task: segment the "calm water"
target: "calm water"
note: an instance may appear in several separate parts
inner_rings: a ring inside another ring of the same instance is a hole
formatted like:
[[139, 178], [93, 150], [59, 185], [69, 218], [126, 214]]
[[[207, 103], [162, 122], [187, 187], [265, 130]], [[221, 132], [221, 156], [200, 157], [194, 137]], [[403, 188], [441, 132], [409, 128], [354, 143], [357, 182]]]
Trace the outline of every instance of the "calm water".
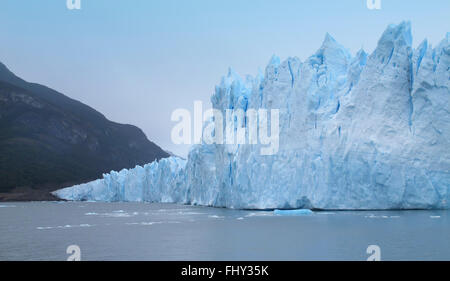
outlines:
[[272, 212], [244, 211], [166, 204], [124, 203], [53, 202], [33, 202], [29, 203], [0, 203], [0, 260], [67, 260], [66, 247], [74, 244], [80, 247], [82, 260], [367, 260], [366, 248], [373, 243], [381, 248], [381, 260], [450, 260], [450, 211], [389, 211], [367, 212], [322, 212], [306, 216], [288, 217], [274, 216]]

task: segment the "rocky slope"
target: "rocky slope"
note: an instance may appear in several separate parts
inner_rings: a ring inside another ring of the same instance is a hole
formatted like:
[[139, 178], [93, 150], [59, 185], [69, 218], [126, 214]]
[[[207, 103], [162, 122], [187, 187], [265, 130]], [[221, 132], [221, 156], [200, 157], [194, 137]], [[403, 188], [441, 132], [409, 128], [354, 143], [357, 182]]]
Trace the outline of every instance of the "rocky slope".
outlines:
[[19, 78], [9, 71], [4, 65], [0, 63], [0, 200], [29, 200], [52, 199], [48, 191], [79, 183], [86, 182], [101, 177], [103, 173], [124, 168], [129, 168], [151, 162], [169, 155], [155, 144], [149, 141], [141, 130], [134, 126], [115, 123], [108, 120], [100, 113], [90, 107], [39, 84], [29, 83]]

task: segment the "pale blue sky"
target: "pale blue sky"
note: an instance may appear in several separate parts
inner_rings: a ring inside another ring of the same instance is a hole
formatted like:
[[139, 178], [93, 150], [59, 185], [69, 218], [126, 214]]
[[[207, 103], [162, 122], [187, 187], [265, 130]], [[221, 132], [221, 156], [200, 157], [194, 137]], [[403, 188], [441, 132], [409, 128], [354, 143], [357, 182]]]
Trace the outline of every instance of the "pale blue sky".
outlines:
[[65, 0], [0, 0], [0, 60], [19, 76], [29, 81], [44, 84], [93, 107], [114, 121], [137, 125], [145, 131], [149, 139], [178, 154], [185, 155], [188, 148], [171, 144], [170, 133], [174, 123], [169, 120], [173, 110], [180, 107], [192, 109], [194, 100], [202, 100], [209, 105], [209, 98], [220, 79], [231, 65], [239, 74], [256, 74], [259, 67], [264, 68], [272, 55], [277, 54], [283, 59], [289, 56], [297, 56], [303, 60], [315, 52], [320, 46], [326, 31], [354, 53], [362, 46], [371, 53], [387, 24], [408, 20], [412, 22], [415, 47], [426, 37], [434, 45], [444, 38], [445, 33], [450, 31], [450, 0], [382, 0], [382, 10], [367, 10], [366, 0], [192, 0], [82, 0], [82, 10], [67, 10]]

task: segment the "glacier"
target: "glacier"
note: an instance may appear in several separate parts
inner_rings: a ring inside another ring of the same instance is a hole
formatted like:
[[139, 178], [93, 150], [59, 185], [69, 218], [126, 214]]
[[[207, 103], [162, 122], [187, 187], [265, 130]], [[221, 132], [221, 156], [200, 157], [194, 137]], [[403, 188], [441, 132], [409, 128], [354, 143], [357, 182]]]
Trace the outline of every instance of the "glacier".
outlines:
[[216, 88], [211, 100], [213, 108], [223, 111], [230, 108], [279, 109], [280, 115], [279, 151], [273, 155], [260, 155], [260, 145], [241, 144], [237, 145], [207, 144], [193, 145], [186, 160], [173, 156], [141, 167], [104, 174], [103, 179], [55, 191], [55, 196], [68, 200], [167, 202], [244, 209], [322, 209], [326, 210], [411, 209], [448, 209], [450, 205], [450, 33], [435, 47], [424, 41], [416, 48], [412, 47], [411, 23], [403, 22], [397, 25], [389, 25], [382, 35], [375, 50], [370, 54], [361, 49], [355, 56], [328, 34], [318, 51], [303, 62], [295, 56], [282, 61], [274, 55], [262, 74], [241, 77], [231, 69]]

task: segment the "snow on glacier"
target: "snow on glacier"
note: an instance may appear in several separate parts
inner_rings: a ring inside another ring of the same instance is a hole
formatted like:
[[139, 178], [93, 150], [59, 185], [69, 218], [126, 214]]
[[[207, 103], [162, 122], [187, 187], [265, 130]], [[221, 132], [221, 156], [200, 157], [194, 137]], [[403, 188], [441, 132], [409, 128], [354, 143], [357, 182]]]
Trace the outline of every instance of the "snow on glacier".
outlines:
[[193, 146], [186, 161], [173, 156], [141, 167], [103, 175], [103, 179], [56, 191], [58, 197], [69, 200], [171, 202], [233, 208], [266, 209], [316, 208], [321, 209], [383, 209], [450, 208], [450, 32], [434, 49], [426, 40], [413, 50], [410, 23], [404, 22], [398, 25], [391, 25], [386, 29], [372, 55], [360, 50], [355, 57], [328, 34], [319, 50], [304, 62], [295, 57], [291, 57], [282, 62], [274, 55], [263, 74], [241, 78], [232, 69], [216, 88], [211, 100], [213, 107], [224, 112], [227, 108], [280, 109], [280, 125], [279, 152], [274, 155], [260, 155], [260, 145], [235, 145], [205, 144]]

